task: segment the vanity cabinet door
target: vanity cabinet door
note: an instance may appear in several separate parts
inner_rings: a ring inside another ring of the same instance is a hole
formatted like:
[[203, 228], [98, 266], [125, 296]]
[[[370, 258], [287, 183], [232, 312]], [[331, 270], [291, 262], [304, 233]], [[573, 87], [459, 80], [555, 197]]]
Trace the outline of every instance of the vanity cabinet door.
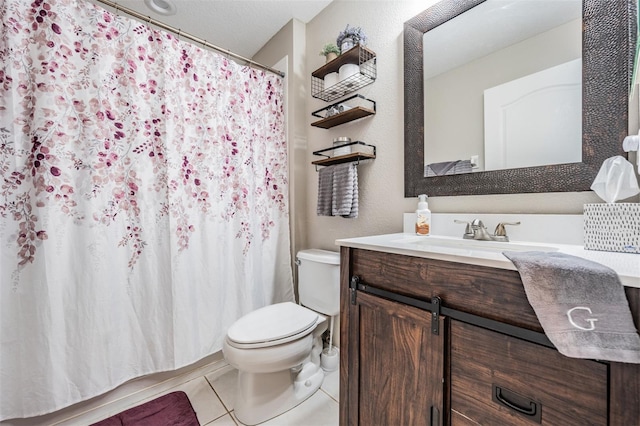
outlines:
[[358, 292], [355, 305], [349, 305], [350, 329], [349, 342], [349, 376], [349, 425], [373, 425], [434, 426], [443, 424], [444, 340], [444, 317], [438, 317], [439, 334], [432, 334], [430, 312], [367, 294]]
[[608, 368], [606, 364], [589, 360], [568, 358], [549, 348], [451, 319], [450, 329], [451, 381], [451, 425], [458, 425], [553, 425], [606, 425], [608, 417]]

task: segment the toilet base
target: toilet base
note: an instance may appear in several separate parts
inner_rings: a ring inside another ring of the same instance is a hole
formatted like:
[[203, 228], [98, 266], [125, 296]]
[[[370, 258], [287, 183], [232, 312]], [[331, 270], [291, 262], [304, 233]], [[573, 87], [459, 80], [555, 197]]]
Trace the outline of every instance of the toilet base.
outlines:
[[321, 367], [320, 357], [323, 347], [321, 336], [327, 328], [326, 317], [320, 316], [312, 332], [297, 340], [280, 345], [253, 349], [239, 349], [231, 346], [227, 338], [223, 347], [224, 356], [230, 364], [238, 369], [235, 410], [235, 417], [244, 425], [255, 425], [273, 418], [293, 408], [314, 394], [320, 387], [324, 379], [324, 372]]
[[289, 369], [284, 371], [269, 373], [253, 373], [238, 371], [238, 385], [236, 403], [234, 408], [236, 418], [245, 425], [255, 425], [273, 418], [295, 407], [307, 399], [319, 389], [324, 379], [324, 372], [318, 365], [312, 362], [305, 362], [301, 368]]

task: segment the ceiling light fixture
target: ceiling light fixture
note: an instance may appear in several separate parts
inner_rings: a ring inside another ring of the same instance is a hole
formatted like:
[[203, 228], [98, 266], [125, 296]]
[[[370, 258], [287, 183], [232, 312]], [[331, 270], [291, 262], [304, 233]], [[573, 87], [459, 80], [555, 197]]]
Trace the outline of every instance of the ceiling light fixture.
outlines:
[[159, 14], [164, 15], [174, 15], [177, 11], [175, 4], [170, 0], [144, 0], [147, 7], [153, 11]]

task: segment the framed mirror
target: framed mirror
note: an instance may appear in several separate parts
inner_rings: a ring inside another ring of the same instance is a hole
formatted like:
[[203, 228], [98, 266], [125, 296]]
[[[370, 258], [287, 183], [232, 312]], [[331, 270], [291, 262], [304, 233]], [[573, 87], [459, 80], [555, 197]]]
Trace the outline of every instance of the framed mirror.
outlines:
[[[539, 166], [522, 167], [499, 170], [425, 177], [425, 158], [429, 158], [429, 141], [425, 141], [425, 125], [425, 87], [425, 62], [429, 63], [429, 57], [424, 56], [424, 39], [429, 31], [444, 33], [439, 39], [452, 40], [446, 34], [447, 26], [457, 19], [468, 18], [476, 7], [486, 0], [443, 0], [405, 23], [404, 30], [405, 138], [405, 197], [414, 197], [421, 193], [437, 196], [584, 191], [588, 190], [603, 161], [613, 155], [624, 155], [621, 144], [628, 131], [628, 100], [636, 43], [636, 0], [617, 0], [609, 3], [596, 0], [582, 0], [582, 71], [581, 100], [582, 106], [581, 161]], [[465, 126], [465, 115], [458, 119], [460, 128]], [[443, 92], [455, 93], [455, 87], [448, 87]], [[447, 141], [451, 146], [456, 144], [456, 136]], [[564, 0], [537, 0], [537, 4], [556, 1]], [[448, 120], [456, 121], [455, 117]]]

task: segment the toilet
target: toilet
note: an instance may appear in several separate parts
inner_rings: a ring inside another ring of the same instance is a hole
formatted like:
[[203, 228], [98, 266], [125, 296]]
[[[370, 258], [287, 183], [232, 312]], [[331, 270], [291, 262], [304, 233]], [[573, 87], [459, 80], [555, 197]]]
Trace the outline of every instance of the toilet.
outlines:
[[236, 418], [245, 425], [253, 425], [264, 422], [285, 412], [304, 401], [320, 388], [324, 378], [324, 372], [321, 367], [320, 359], [323, 348], [321, 335], [328, 329], [328, 318], [339, 314], [339, 252], [311, 249], [299, 251], [295, 259], [298, 266], [298, 288], [300, 303], [287, 302], [266, 306], [249, 313], [236, 321], [228, 330], [223, 346], [223, 353], [227, 362], [238, 370], [235, 410]]

